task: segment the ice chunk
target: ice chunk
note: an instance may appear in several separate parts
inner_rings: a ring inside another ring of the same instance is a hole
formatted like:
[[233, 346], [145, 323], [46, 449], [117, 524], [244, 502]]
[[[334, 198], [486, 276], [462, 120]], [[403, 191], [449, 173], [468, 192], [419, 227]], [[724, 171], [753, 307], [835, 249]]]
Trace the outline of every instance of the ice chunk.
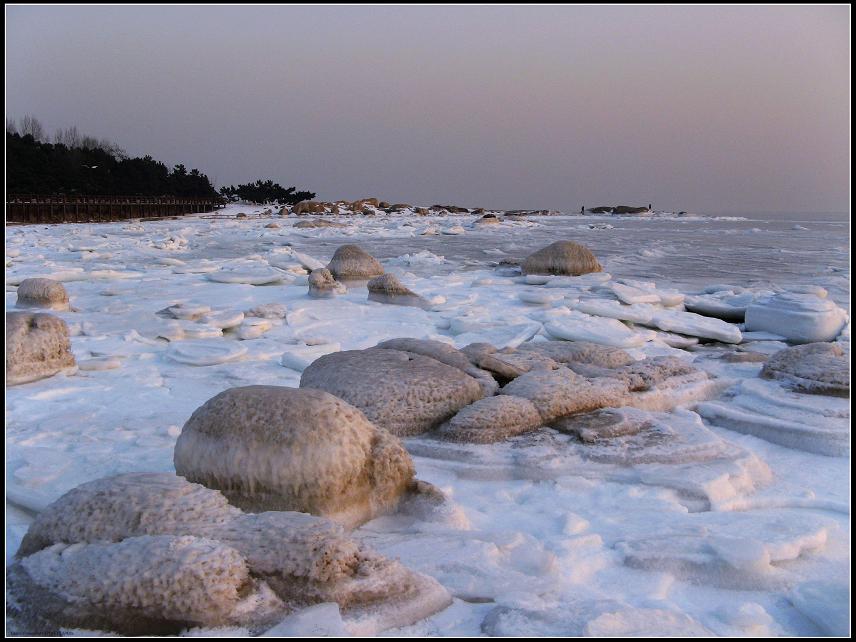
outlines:
[[285, 277], [281, 271], [258, 268], [256, 269], [222, 269], [218, 271], [208, 273], [207, 278], [212, 281], [220, 283], [262, 285], [272, 284], [282, 281]]
[[594, 298], [587, 298], [571, 304], [567, 306], [589, 315], [605, 317], [642, 324], [649, 324], [656, 310], [653, 306], [645, 304], [626, 305], [614, 300]]
[[848, 456], [850, 449], [850, 422], [849, 400], [832, 397], [821, 397], [790, 392], [783, 389], [776, 383], [753, 379], [746, 379], [730, 390], [722, 401], [711, 401], [698, 404], [697, 409], [700, 415], [713, 424], [761, 438], [787, 447], [830, 456]]
[[570, 314], [546, 323], [544, 327], [548, 334], [554, 338], [572, 341], [582, 341], [623, 348], [639, 347], [655, 337], [651, 331], [637, 332], [615, 319], [600, 317], [596, 317], [574, 310]]
[[281, 365], [294, 370], [301, 372], [313, 362], [320, 357], [327, 354], [340, 351], [342, 346], [338, 343], [332, 343], [330, 344], [322, 344], [307, 346], [301, 345], [287, 346], [280, 359]]
[[206, 366], [224, 363], [238, 359], [247, 352], [247, 348], [233, 342], [186, 341], [171, 345], [168, 354], [171, 359], [180, 363], [196, 366]]
[[660, 329], [681, 334], [711, 339], [728, 343], [740, 343], [742, 339], [741, 331], [734, 325], [721, 320], [689, 312], [683, 312], [675, 310], [660, 310], [654, 314], [650, 324]]
[[845, 310], [837, 306], [832, 300], [811, 294], [781, 293], [773, 296], [755, 301], [746, 309], [746, 330], [751, 331], [766, 331], [784, 336], [790, 341], [797, 343], [825, 342], [835, 339], [847, 323], [848, 316]]

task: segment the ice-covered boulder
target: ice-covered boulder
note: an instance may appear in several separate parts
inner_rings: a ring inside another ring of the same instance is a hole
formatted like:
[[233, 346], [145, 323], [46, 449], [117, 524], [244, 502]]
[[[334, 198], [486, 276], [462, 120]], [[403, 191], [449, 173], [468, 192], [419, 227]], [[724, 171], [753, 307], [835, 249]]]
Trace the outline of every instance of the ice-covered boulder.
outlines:
[[52, 376], [75, 366], [75, 360], [71, 350], [68, 327], [62, 319], [48, 313], [6, 312], [6, 384], [11, 385], [24, 383]]
[[785, 385], [798, 392], [848, 397], [850, 392], [850, 374], [848, 357], [840, 344], [832, 343], [810, 343], [787, 348], [771, 356], [762, 369], [760, 377], [782, 380]]
[[369, 280], [367, 284], [368, 294], [368, 300], [383, 303], [399, 305], [422, 307], [428, 307], [428, 302], [420, 296], [405, 286], [392, 274], [386, 273]]
[[562, 367], [555, 370], [533, 370], [518, 377], [501, 389], [501, 394], [521, 397], [532, 402], [540, 414], [543, 423], [547, 424], [562, 417], [578, 413], [588, 412], [605, 407], [621, 406], [628, 393], [626, 384], [611, 378], [599, 378], [591, 379], [578, 375], [566, 367]]
[[533, 430], [542, 424], [541, 416], [533, 403], [526, 399], [505, 394], [482, 399], [462, 409], [448, 422], [442, 425], [438, 434], [442, 438], [454, 441], [477, 443], [494, 443]]
[[496, 381], [488, 372], [474, 365], [466, 354], [452, 346], [441, 341], [410, 338], [397, 338], [381, 342], [376, 347], [384, 349], [392, 349], [429, 357], [447, 365], [458, 369], [479, 381], [485, 396], [490, 396], [495, 394], [498, 388]]
[[349, 244], [338, 247], [327, 267], [337, 280], [367, 280], [384, 273], [384, 268], [377, 260], [357, 245]]
[[789, 341], [796, 343], [826, 342], [834, 340], [846, 325], [848, 316], [845, 310], [837, 306], [832, 300], [811, 294], [803, 294], [786, 292], [757, 300], [747, 307], [745, 319], [747, 331], [766, 331], [783, 336]]
[[46, 278], [29, 278], [23, 280], [19, 285], [17, 291], [17, 299], [16, 306], [21, 307], [29, 307], [46, 308], [56, 310], [67, 310], [69, 306], [69, 298], [64, 286], [59, 282]]
[[310, 297], [317, 298], [328, 298], [338, 294], [343, 294], [348, 290], [344, 285], [335, 280], [331, 271], [325, 268], [320, 268], [312, 271], [308, 278], [308, 282], [309, 288], [308, 292]]
[[57, 544], [23, 559], [10, 567], [7, 576], [7, 595], [12, 597], [9, 613], [15, 627], [27, 634], [58, 635], [61, 628], [101, 629], [129, 635], [175, 634], [190, 626], [216, 627], [249, 625], [254, 622], [273, 623], [275, 614], [284, 610], [282, 603], [266, 586], [253, 580], [242, 556], [228, 545], [198, 537], [159, 535], [132, 537], [117, 543]]
[[409, 455], [392, 435], [373, 426], [358, 409], [322, 390], [268, 386], [247, 386], [227, 390], [212, 398], [195, 411], [184, 426], [175, 446], [174, 463], [178, 474], [209, 487], [221, 490], [232, 503], [247, 510], [292, 510], [330, 517], [349, 525], [356, 525], [394, 507], [412, 482], [414, 471]]
[[240, 509], [230, 505], [222, 494], [169, 473], [130, 473], [102, 478], [82, 484], [69, 491], [36, 516], [22, 540], [16, 557], [25, 557], [54, 544], [104, 541], [117, 542], [132, 536], [164, 534], [192, 534], [200, 524], [221, 524], [242, 514]]
[[[318, 603], [337, 603], [348, 633], [369, 635], [390, 627], [408, 625], [450, 604], [449, 594], [432, 579], [413, 572], [397, 562], [382, 557], [348, 537], [339, 523], [297, 512], [271, 512], [247, 514], [228, 504], [222, 494], [167, 473], [134, 473], [100, 479], [75, 488], [43, 510], [31, 525], [10, 573], [12, 602], [25, 607], [25, 612], [12, 610], [12, 621], [19, 626], [41, 621], [49, 631], [61, 626], [78, 626], [144, 634], [173, 632], [192, 624], [212, 626], [237, 623], [254, 631], [264, 630], [291, 610]], [[87, 609], [57, 609], [50, 594], [46, 604], [29, 598], [43, 593], [43, 587], [63, 587], [63, 595]], [[106, 589], [118, 594], [102, 601], [102, 612], [90, 620], [89, 599]], [[63, 557], [74, 557], [80, 551], [87, 551], [80, 564], [94, 570], [63, 566]], [[240, 590], [240, 608], [232, 611], [230, 587], [233, 579]], [[185, 615], [193, 603], [201, 606], [189, 620], [163, 621], [171, 615]], [[51, 566], [34, 581], [26, 574], [27, 567], [42, 567]], [[179, 541], [182, 546], [140, 546], [139, 542], [156, 540], [169, 543]], [[119, 602], [128, 591], [141, 593], [136, 602]], [[101, 586], [88, 580], [95, 574], [102, 576]], [[220, 603], [205, 598], [212, 595], [230, 599]], [[86, 612], [87, 620], [79, 619], [81, 610]]]
[[380, 348], [371, 348], [366, 350], [344, 351], [322, 356], [303, 371], [300, 384], [301, 388], [313, 388], [327, 391], [360, 409], [371, 422], [399, 436], [415, 435], [430, 430], [451, 417], [463, 407], [483, 397], [483, 390], [478, 381], [461, 370], [432, 358], [409, 352]]
[[602, 271], [602, 267], [589, 249], [582, 245], [571, 241], [558, 241], [535, 252], [525, 259], [522, 265], [522, 274], [539, 274], [575, 276], [588, 273]]

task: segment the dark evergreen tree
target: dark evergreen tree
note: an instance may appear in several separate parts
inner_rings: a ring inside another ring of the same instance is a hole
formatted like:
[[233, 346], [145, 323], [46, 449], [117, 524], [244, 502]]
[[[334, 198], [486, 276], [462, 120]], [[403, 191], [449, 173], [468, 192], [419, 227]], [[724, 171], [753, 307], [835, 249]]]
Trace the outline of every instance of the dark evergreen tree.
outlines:
[[315, 197], [315, 193], [306, 191], [296, 191], [296, 187], [285, 188], [271, 180], [257, 180], [256, 182], [236, 186], [222, 187], [220, 193], [231, 200], [241, 200], [259, 204], [276, 203], [282, 205], [295, 203], [306, 200], [310, 200]]

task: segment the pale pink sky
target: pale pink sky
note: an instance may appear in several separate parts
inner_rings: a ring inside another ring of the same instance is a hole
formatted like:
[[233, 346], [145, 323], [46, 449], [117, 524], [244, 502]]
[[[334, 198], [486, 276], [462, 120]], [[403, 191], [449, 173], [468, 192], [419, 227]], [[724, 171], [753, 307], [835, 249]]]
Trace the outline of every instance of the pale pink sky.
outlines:
[[544, 207], [574, 210], [584, 205], [629, 203], [698, 211], [843, 211], [849, 209], [850, 139], [850, 7], [834, 6], [661, 6], [199, 7], [6, 6], [6, 117], [34, 113], [50, 130], [75, 124], [84, 132], [115, 140], [132, 153], [200, 168], [220, 184], [267, 178], [316, 191], [320, 198], [380, 197], [394, 202], [443, 203], [506, 208]]

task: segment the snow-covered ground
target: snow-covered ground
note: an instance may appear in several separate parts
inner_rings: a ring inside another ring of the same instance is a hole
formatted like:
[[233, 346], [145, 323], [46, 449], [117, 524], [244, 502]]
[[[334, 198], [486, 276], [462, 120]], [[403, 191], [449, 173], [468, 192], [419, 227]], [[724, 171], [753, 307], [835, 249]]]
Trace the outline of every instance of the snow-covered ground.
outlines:
[[[435, 338], [461, 346], [481, 340], [499, 346], [557, 338], [621, 342], [635, 356], [676, 355], [732, 384], [711, 410], [647, 414], [672, 439], [636, 460], [633, 443], [585, 450], [567, 435], [548, 429], [493, 445], [450, 445], [423, 438], [406, 439], [420, 478], [443, 489], [452, 507], [433, 522], [398, 515], [377, 518], [354, 533], [378, 551], [437, 579], [456, 597], [451, 607], [394, 635], [841, 635], [849, 632], [850, 456], [826, 456], [803, 450], [799, 438], [783, 446], [768, 434], [793, 415], [823, 446], [827, 429], [849, 429], [849, 400], [794, 394], [757, 376], [762, 364], [722, 359], [736, 349], [721, 343], [696, 346], [663, 330], [743, 342], [739, 348], [769, 354], [786, 346], [763, 335], [740, 336], [737, 326], [657, 309], [661, 322], [648, 321], [653, 290], [664, 301], [679, 294], [745, 288], [750, 293], [823, 288], [837, 304], [849, 310], [849, 232], [846, 220], [711, 218], [544, 217], [473, 226], [474, 217], [342, 217], [345, 228], [294, 229], [295, 217], [255, 217], [255, 208], [234, 205], [213, 216], [189, 216], [179, 220], [6, 228], [6, 309], [15, 309], [15, 285], [27, 277], [46, 276], [63, 282], [71, 298], [71, 311], [54, 312], [68, 323], [80, 372], [7, 388], [7, 561], [14, 554], [34, 512], [81, 482], [130, 471], [173, 471], [173, 446], [191, 411], [225, 388], [253, 384], [298, 386], [301, 368], [328, 351], [366, 348], [393, 337]], [[339, 244], [358, 243], [430, 304], [426, 309], [370, 302], [364, 285], [331, 299], [309, 299], [304, 268], [326, 264]], [[581, 242], [596, 253], [611, 281], [521, 278], [502, 265], [559, 239]], [[608, 320], [611, 305], [587, 298], [607, 286], [647, 327]], [[723, 407], [742, 422], [740, 432], [707, 423]], [[239, 315], [264, 304], [283, 304], [285, 321], [270, 307], [266, 318]], [[201, 321], [156, 314], [181, 303], [172, 316], [201, 316]], [[317, 608], [320, 627], [329, 611]]]

